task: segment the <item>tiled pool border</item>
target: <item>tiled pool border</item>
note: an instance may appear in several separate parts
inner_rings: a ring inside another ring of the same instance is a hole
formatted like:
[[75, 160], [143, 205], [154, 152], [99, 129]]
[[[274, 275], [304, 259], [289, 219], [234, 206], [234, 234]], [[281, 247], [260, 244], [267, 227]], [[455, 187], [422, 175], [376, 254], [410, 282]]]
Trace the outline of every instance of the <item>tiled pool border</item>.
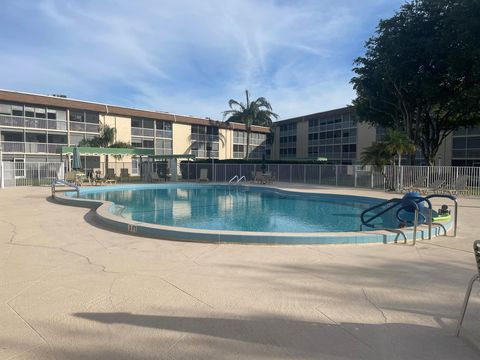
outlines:
[[[66, 194], [57, 194], [54, 199], [61, 204], [84, 207], [95, 209], [96, 218], [103, 224], [116, 231], [167, 240], [206, 242], [214, 243], [269, 244], [305, 245], [312, 244], [354, 244], [403, 242], [404, 238], [400, 233], [384, 230], [361, 231], [355, 232], [324, 232], [302, 233], [258, 232], [196, 229], [145, 223], [127, 219], [114, 214], [110, 209], [116, 205], [109, 201], [85, 199], [73, 197]], [[130, 189], [142, 189], [160, 187], [165, 187], [165, 184], [137, 184], [133, 185], [119, 185], [80, 189], [86, 192], [99, 192], [111, 189], [116, 191]], [[432, 237], [443, 234], [451, 228], [453, 222], [436, 223], [432, 225]], [[267, 186], [272, 190], [285, 193], [306, 196], [319, 195], [316, 193], [280, 189], [273, 186]], [[323, 194], [332, 198], [347, 197], [353, 197], [375, 200], [379, 198], [351, 195]], [[428, 239], [428, 231], [426, 227], [417, 228], [417, 239]], [[402, 229], [409, 241], [413, 238], [413, 227]], [[178, 185], [188, 186], [189, 183], [168, 184], [170, 188]], [[190, 183], [193, 186], [208, 186], [213, 184], [204, 184]], [[245, 184], [240, 186], [264, 188], [266, 187]], [[213, 185], [231, 186], [232, 185], [214, 183]]]

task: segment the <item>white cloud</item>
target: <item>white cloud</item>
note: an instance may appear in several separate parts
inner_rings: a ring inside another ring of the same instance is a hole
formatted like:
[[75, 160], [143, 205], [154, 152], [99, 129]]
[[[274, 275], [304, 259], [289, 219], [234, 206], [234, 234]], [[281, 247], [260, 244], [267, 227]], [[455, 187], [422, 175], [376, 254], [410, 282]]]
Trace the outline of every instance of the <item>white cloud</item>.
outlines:
[[219, 0], [201, 1], [173, 0], [160, 2], [153, 0], [119, 1], [111, 0], [99, 1], [43, 0], [38, 2], [33, 20], [38, 30], [33, 38], [18, 34], [17, 40], [25, 46], [12, 47], [8, 54], [0, 53], [0, 62], [5, 65], [0, 71], [0, 77], [5, 80], [3, 86], [26, 91], [50, 93], [62, 92], [74, 97], [203, 116], [219, 118], [230, 97], [242, 99], [244, 90], [249, 88], [254, 96], [266, 96], [282, 118], [343, 106], [352, 100], [353, 92], [349, 83], [351, 62], [356, 55], [351, 44], [363, 44], [366, 23], [372, 29], [389, 0], [370, 0], [361, 2], [341, 0], [334, 2], [327, 1]]

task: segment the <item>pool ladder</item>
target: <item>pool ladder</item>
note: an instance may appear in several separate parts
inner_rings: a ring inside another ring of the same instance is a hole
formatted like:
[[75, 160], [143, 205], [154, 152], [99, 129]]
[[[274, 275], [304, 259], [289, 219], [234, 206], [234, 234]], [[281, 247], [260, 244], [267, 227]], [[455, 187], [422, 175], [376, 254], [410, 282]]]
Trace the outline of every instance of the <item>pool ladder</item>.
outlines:
[[[417, 228], [419, 224], [418, 220], [419, 216], [424, 217], [424, 220], [427, 220], [428, 230], [428, 239], [431, 239], [432, 233], [433, 210], [430, 198], [446, 198], [452, 200], [454, 203], [455, 208], [454, 213], [454, 232], [453, 236], [456, 237], [457, 233], [458, 205], [456, 197], [451, 195], [441, 194], [433, 194], [425, 197], [421, 197], [413, 199], [404, 199], [394, 198], [381, 203], [364, 210], [360, 215], [362, 223], [360, 226], [361, 231], [363, 226], [364, 226], [374, 229], [375, 225], [370, 222], [379, 217], [392, 209], [397, 208], [396, 217], [400, 222], [402, 220], [399, 215], [401, 211], [408, 207], [414, 207], [413, 234], [413, 246], [416, 242]], [[428, 219], [425, 219], [425, 215], [421, 214], [418, 204], [422, 202], [426, 202], [428, 206]], [[387, 208], [374, 215], [367, 219], [365, 217], [368, 212], [382, 207], [386, 205], [390, 205]], [[383, 230], [401, 233], [403, 236], [406, 243], [407, 238], [404, 232], [399, 229], [387, 229], [389, 228]], [[445, 230], [445, 236], [446, 234], [446, 228]]]
[[[79, 195], [79, 188], [76, 184], [70, 183], [64, 180], [56, 179], [52, 181], [51, 186], [52, 198], [55, 198], [55, 193], [59, 192], [76, 191], [77, 197], [78, 199]], [[62, 188], [57, 188], [58, 185], [62, 186], [60, 187]]]
[[238, 184], [239, 183], [242, 181], [246, 182], [246, 177], [244, 176], [238, 177], [240, 176], [236, 175], [230, 179], [228, 183], [232, 183], [234, 182]]

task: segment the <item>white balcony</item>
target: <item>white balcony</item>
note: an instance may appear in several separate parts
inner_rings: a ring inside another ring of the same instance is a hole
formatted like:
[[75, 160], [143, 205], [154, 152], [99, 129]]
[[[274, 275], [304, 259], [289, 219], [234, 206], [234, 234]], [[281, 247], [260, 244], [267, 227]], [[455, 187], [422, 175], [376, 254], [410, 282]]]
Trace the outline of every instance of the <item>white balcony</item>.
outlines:
[[50, 119], [46, 119], [25, 117], [6, 115], [0, 115], [0, 126], [4, 126], [28, 128], [58, 130], [66, 131], [67, 128], [66, 121], [62, 121]]
[[0, 144], [2, 144], [2, 151], [5, 153], [29, 153], [58, 154], [62, 146], [66, 146], [66, 144], [57, 144], [51, 143], [49, 144], [45, 143], [23, 142], [16, 142], [4, 141]]

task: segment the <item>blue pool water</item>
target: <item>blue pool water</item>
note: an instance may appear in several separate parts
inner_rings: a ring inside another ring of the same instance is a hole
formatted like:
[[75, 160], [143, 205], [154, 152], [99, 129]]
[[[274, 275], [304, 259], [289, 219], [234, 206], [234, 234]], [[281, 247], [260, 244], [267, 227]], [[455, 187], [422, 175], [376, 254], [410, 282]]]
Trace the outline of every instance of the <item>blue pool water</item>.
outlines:
[[[85, 199], [106, 200], [125, 207], [119, 216], [137, 221], [156, 224], [199, 229], [274, 232], [333, 232], [360, 231], [360, 213], [365, 209], [384, 200], [372, 198], [336, 195], [295, 193], [261, 187], [214, 185], [176, 184], [166, 184], [151, 186], [98, 188], [82, 189], [80, 197]], [[377, 219], [375, 224], [389, 228], [399, 227], [397, 223], [390, 214]]]

